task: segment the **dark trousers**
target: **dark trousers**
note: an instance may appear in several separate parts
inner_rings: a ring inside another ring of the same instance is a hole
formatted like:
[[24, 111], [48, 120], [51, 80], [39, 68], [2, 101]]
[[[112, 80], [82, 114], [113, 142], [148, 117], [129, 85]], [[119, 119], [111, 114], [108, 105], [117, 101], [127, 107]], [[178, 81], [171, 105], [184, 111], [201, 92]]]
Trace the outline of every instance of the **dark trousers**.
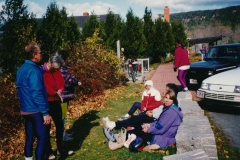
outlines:
[[[62, 116], [62, 112], [61, 105], [60, 101], [52, 101], [48, 102], [49, 104], [49, 114], [52, 118], [56, 127], [56, 140], [58, 149], [60, 149], [59, 146], [60, 148], [63, 144], [63, 131]], [[48, 149], [51, 149], [51, 146], [50, 137], [49, 135], [48, 144]], [[50, 130], [51, 126], [49, 124], [48, 130], [48, 134], [50, 134]]]
[[122, 121], [117, 121], [116, 123], [116, 127], [114, 128], [119, 129], [123, 128], [121, 127], [127, 128], [129, 126], [134, 127], [136, 129], [140, 130], [142, 129], [141, 125], [144, 123], [150, 123], [154, 121], [155, 119], [152, 117], [147, 116], [145, 113], [146, 112], [143, 112], [138, 115], [134, 116], [133, 116], [127, 119]]
[[133, 130], [127, 131], [127, 138], [125, 139], [128, 139], [128, 134], [134, 134], [138, 137], [141, 137], [143, 140], [144, 145], [146, 145], [151, 144], [149, 143], [153, 140], [154, 136], [154, 135], [149, 133], [145, 133], [141, 130], [140, 129], [137, 129]]
[[135, 102], [132, 106], [128, 112], [129, 115], [133, 115], [134, 113], [137, 109], [141, 110], [141, 103], [139, 102]]
[[34, 113], [36, 114], [24, 115], [23, 116], [25, 120], [25, 128], [26, 140], [24, 150], [25, 157], [32, 157], [33, 155], [33, 144], [35, 140], [36, 137], [37, 139], [37, 146], [35, 154], [36, 159], [38, 160], [42, 160], [44, 156], [45, 152], [45, 146], [49, 137], [48, 138], [49, 134], [47, 132], [47, 126], [42, 123], [44, 123], [42, 114], [40, 113]]

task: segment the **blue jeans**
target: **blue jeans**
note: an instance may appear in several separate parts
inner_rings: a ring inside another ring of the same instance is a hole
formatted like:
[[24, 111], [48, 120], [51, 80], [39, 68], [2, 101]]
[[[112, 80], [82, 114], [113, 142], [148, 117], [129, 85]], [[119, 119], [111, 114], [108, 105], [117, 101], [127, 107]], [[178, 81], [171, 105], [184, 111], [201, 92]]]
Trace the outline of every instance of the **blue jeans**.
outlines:
[[128, 112], [129, 115], [133, 115], [134, 113], [137, 109], [141, 110], [141, 103], [139, 102], [135, 102], [132, 106]]
[[38, 112], [38, 113], [27, 115], [23, 115], [23, 116], [25, 120], [25, 128], [26, 140], [24, 150], [25, 157], [32, 157], [33, 155], [33, 144], [35, 140], [36, 137], [37, 139], [37, 146], [35, 154], [36, 159], [38, 160], [42, 160], [45, 154], [45, 146], [47, 142], [48, 136], [50, 134], [47, 134], [47, 126], [43, 124], [44, 122], [42, 114]]

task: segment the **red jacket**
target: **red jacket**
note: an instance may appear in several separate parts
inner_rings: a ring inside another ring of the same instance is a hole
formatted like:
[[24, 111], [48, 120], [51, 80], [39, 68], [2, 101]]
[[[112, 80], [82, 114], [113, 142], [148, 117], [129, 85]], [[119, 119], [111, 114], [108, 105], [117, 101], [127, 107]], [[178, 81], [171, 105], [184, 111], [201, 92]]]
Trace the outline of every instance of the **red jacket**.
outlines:
[[178, 68], [185, 65], [189, 65], [190, 63], [188, 56], [188, 51], [186, 49], [179, 47], [177, 48], [176, 48], [175, 52], [174, 63], [175, 67], [173, 68]]
[[48, 96], [48, 101], [51, 101], [60, 100], [59, 95], [58, 97], [57, 92], [59, 89], [62, 93], [63, 92], [65, 84], [64, 81], [64, 79], [60, 71], [50, 72], [49, 71], [46, 66], [46, 62], [43, 67], [44, 73], [43, 72], [44, 83], [46, 87], [46, 89]]
[[152, 110], [156, 108], [157, 108], [162, 105], [160, 92], [153, 88], [154, 89], [149, 90], [151, 91], [147, 93], [147, 91], [144, 91], [142, 96], [141, 109], [142, 113], [144, 110], [145, 107], [148, 112], [148, 110]]

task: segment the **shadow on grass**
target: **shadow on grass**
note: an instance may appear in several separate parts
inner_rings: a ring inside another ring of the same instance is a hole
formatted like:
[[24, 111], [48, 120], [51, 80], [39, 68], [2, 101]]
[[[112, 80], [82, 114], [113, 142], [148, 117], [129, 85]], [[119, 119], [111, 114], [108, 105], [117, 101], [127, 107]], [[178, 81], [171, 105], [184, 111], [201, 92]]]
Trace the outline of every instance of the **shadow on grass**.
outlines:
[[73, 134], [74, 140], [72, 141], [66, 142], [66, 145], [70, 148], [75, 151], [80, 149], [82, 144], [85, 139], [89, 134], [91, 129], [94, 127], [99, 125], [99, 122], [92, 122], [99, 118], [96, 114], [99, 112], [97, 111], [91, 111], [83, 115], [77, 120], [74, 122], [72, 128], [71, 128], [66, 132]]

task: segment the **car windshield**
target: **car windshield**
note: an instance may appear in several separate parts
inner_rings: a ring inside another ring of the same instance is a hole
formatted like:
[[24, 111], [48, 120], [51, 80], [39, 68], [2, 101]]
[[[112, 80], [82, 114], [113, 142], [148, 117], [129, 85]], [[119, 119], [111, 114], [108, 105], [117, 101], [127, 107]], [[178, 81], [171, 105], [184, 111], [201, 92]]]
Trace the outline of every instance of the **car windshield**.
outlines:
[[220, 47], [214, 47], [210, 48], [205, 58], [215, 58], [213, 59], [217, 58], [230, 59], [238, 59], [238, 58], [240, 54], [240, 47], [238, 46], [222, 46]]

